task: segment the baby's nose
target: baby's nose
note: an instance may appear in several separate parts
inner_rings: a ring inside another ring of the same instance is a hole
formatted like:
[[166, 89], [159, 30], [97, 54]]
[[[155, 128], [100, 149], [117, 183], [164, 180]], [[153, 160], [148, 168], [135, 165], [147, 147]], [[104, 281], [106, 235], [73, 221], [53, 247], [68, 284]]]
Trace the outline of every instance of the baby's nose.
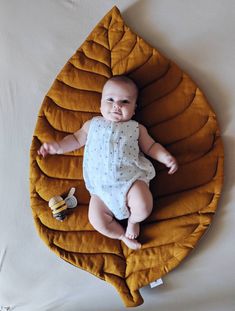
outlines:
[[121, 102], [118, 101], [114, 101], [113, 104], [113, 106], [117, 108], [121, 108]]

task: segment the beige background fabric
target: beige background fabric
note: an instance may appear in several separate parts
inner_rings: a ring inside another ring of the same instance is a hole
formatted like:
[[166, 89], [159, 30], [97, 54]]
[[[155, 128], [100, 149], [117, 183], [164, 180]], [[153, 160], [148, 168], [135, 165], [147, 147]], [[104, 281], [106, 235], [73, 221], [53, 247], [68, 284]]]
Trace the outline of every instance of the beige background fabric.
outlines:
[[189, 311], [233, 311], [235, 306], [234, 230], [235, 216], [233, 200], [235, 199], [234, 176], [235, 124], [234, 92], [235, 44], [234, 36], [235, 18], [235, 3], [231, 0], [138, 0], [85, 0], [10, 0], [0, 0], [0, 192], [1, 197], [0, 214], [0, 305], [19, 311], [87, 311], [126, 310], [115, 289], [110, 285], [66, 263], [52, 253], [43, 243], [37, 235], [32, 219], [29, 201], [29, 150], [39, 108], [45, 95], [59, 71], [68, 59], [83, 42], [87, 36], [100, 20], [114, 5], [118, 6], [127, 24], [148, 42], [174, 61], [191, 76], [203, 91], [217, 114], [225, 147], [225, 180], [223, 192], [216, 215], [210, 228], [191, 255], [176, 269], [163, 278], [164, 285], [153, 289], [146, 287], [141, 290], [145, 303], [136, 310]]

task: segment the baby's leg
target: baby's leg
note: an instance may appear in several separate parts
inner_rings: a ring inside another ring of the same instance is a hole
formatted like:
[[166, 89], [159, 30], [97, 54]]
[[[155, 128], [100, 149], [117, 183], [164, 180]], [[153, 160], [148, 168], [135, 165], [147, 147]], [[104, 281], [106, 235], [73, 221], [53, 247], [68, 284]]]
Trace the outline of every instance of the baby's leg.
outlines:
[[125, 236], [125, 232], [123, 228], [115, 219], [112, 213], [98, 196], [94, 195], [92, 195], [90, 200], [89, 209], [89, 214], [88, 214], [90, 222], [95, 229], [104, 235], [113, 239], [118, 239], [123, 241], [129, 248], [133, 249], [137, 249], [141, 247], [140, 242], [139, 244], [136, 240], [132, 240]]
[[125, 236], [130, 239], [136, 239], [139, 234], [139, 223], [145, 219], [149, 216], [152, 210], [153, 204], [153, 200], [152, 195], [147, 184], [144, 181], [138, 180], [132, 185], [127, 195], [127, 204], [130, 210], [130, 216], [128, 220], [128, 223]]

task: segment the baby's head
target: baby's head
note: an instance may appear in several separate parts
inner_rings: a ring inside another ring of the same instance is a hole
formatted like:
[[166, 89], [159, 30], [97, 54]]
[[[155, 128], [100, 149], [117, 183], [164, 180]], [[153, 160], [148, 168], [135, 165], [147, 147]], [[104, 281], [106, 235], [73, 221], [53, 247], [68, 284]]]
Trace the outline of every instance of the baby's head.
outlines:
[[135, 83], [129, 78], [125, 76], [114, 76], [108, 80], [105, 84], [103, 88], [101, 102], [101, 113], [105, 119], [116, 122], [122, 122], [130, 120], [135, 113], [136, 103], [138, 95], [138, 89]]

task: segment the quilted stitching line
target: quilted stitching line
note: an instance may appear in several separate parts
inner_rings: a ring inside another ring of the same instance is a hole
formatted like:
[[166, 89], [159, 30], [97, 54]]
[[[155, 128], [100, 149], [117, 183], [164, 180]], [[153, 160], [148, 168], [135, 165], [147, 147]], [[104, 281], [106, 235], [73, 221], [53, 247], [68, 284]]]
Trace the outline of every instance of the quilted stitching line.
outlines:
[[[83, 58], [87, 61], [88, 61], [88, 65], [90, 64], [91, 67], [91, 63], [96, 64], [97, 64], [104, 70], [110, 71], [110, 67], [106, 64], [103, 63], [98, 60], [95, 60], [86, 55], [84, 51], [82, 50], [77, 50], [75, 54], [69, 59], [69, 62], [74, 63], [72, 62], [76, 62], [76, 58], [84, 57]], [[101, 73], [97, 70], [98, 71], [92, 71], [95, 73], [99, 73], [97, 74]], [[82, 67], [82, 62], [77, 60], [78, 61]], [[82, 69], [81, 67], [78, 69]], [[75, 63], [74, 66], [76, 67]], [[81, 55], [81, 56], [78, 55], [82, 54]]]
[[[51, 246], [52, 244], [55, 246], [59, 249], [63, 251], [68, 252], [68, 250], [71, 254], [82, 255], [92, 256], [94, 257], [97, 255], [108, 256], [112, 257], [116, 257], [124, 263], [125, 262], [124, 257], [116, 253], [106, 252], [96, 252], [92, 253], [88, 252], [82, 252], [72, 251], [61, 247], [53, 241], [52, 243], [51, 241]], [[89, 234], [96, 231], [68, 231], [71, 233], [83, 233], [85, 232]], [[117, 274], [107, 272], [104, 272], [111, 275], [120, 276]], [[57, 229], [56, 228], [56, 232], [60, 232], [62, 233], [64, 232]], [[47, 227], [45, 227], [49, 230], [52, 230]], [[44, 224], [41, 225], [45, 226]]]
[[123, 28], [122, 35], [120, 39], [116, 42], [112, 48], [111, 50], [110, 48], [111, 53], [115, 47], [116, 49], [116, 47], [122, 40], [125, 34], [124, 27]]
[[[153, 104], [154, 102], [164, 98], [164, 97], [168, 96], [179, 87], [183, 80], [183, 79], [182, 75], [181, 77], [177, 84], [172, 87], [174, 88], [171, 88], [167, 91], [169, 92], [164, 93], [164, 95], [154, 98], [153, 101], [150, 102], [144, 105], [143, 108], [141, 106], [141, 109], [144, 109], [144, 107], [148, 106], [149, 104]], [[149, 85], [143, 87], [145, 88], [141, 89], [143, 90], [147, 87], [148, 87], [153, 84], [157, 82], [158, 80], [158, 82], [164, 78], [165, 78], [166, 75], [172, 67], [169, 67], [169, 69], [166, 74], [165, 74], [160, 78], [156, 81], [151, 82]]]
[[[182, 217], [192, 215], [190, 216], [196, 215], [201, 213], [204, 214], [214, 214], [215, 212], [214, 210], [203, 212], [203, 210], [207, 208], [214, 202], [215, 194], [216, 193], [211, 193], [211, 196], [209, 201], [197, 211], [188, 212], [184, 211], [184, 213], [179, 215], [163, 217], [159, 217], [156, 211], [156, 216], [155, 220], [146, 221], [143, 225], [143, 227], [147, 225], [147, 226], [152, 224], [153, 226], [155, 223], [159, 223], [163, 221], [170, 220], [174, 220], [182, 218]], [[185, 193], [188, 191], [183, 191], [180, 193]], [[200, 188], [199, 186], [198, 188]]]
[[[153, 48], [152, 50], [152, 54], [148, 57], [146, 61], [134, 69], [131, 73], [131, 75], [135, 75], [136, 71], [140, 70], [145, 65], [149, 62], [150, 62], [151, 58], [155, 57], [154, 56], [154, 51], [157, 55], [158, 53], [158, 58], [162, 57], [162, 56], [157, 50]], [[147, 84], [145, 84], [143, 88], [149, 85], [153, 82], [155, 82], [162, 78], [169, 69], [170, 65], [169, 60], [168, 63], [166, 67], [166, 71], [159, 76], [160, 77], [154, 78], [154, 80]]]
[[107, 64], [101, 61], [91, 57], [91, 54], [89, 57], [85, 52], [85, 51], [81, 49], [80, 51], [82, 51], [85, 56], [86, 58], [87, 56], [87, 58], [100, 63], [101, 64], [107, 66]]
[[[153, 50], [152, 53], [142, 64], [137, 67], [132, 71], [131, 71], [130, 75], [131, 73], [131, 76], [134, 76], [136, 71], [145, 66], [150, 60], [153, 56]], [[158, 81], [156, 79], [153, 81]]]
[[109, 49], [101, 44], [101, 43], [98, 42], [93, 39], [91, 40], [86, 40], [86, 42], [90, 43], [94, 44], [93, 43], [99, 46], [100, 46], [109, 52], [110, 52], [110, 49]]
[[[129, 51], [127, 55], [120, 60], [115, 63], [112, 63], [111, 67], [112, 69], [119, 64], [129, 58], [131, 54], [137, 45], [137, 43], [138, 37], [135, 35], [136, 36], [135, 41], [133, 45]], [[112, 51], [113, 53], [113, 50]]]
[[[63, 113], [72, 113], [67, 115], [69, 118], [69, 115], [74, 117], [74, 119], [78, 119], [79, 121], [78, 116], [80, 116], [82, 120], [78, 123], [84, 123], [84, 120], [88, 120], [95, 116], [100, 115], [100, 113], [96, 113], [94, 112], [73, 110], [59, 106], [52, 98], [48, 96], [52, 102], [46, 107], [45, 106], [44, 112], [44, 116], [40, 117], [41, 119], [46, 121], [49, 126], [54, 130], [61, 133], [67, 134], [71, 134], [75, 131], [61, 129], [62, 125], [58, 126], [54, 125], [56, 122], [54, 116], [53, 118], [53, 113], [55, 110], [63, 115]], [[52, 108], [53, 105], [57, 106], [56, 108]], [[75, 127], [76, 131], [79, 127]], [[48, 106], [49, 106], [51, 110], [48, 109]]]
[[[89, 115], [90, 119], [91, 118], [95, 116], [100, 115], [100, 113], [92, 111], [82, 110], [79, 108], [81, 110], [75, 110], [62, 106], [58, 103], [53, 98], [48, 95], [47, 96], [52, 102], [49, 104], [47, 105], [51, 107], [53, 105], [57, 106], [58, 111], [61, 111], [61, 113], [66, 112], [71, 112], [78, 116], [82, 115], [81, 114], [85, 115]], [[46, 105], [44, 108], [44, 115], [39, 118], [45, 118], [51, 126], [52, 128], [61, 132], [68, 133], [66, 130], [66, 132], [56, 128], [49, 122], [49, 117], [48, 119], [47, 111], [48, 107]]]
[[85, 91], [99, 93], [100, 95], [100, 92], [94, 90], [88, 89], [84, 89], [75, 87], [70, 85], [61, 79], [57, 77], [57, 80], [62, 83], [69, 87], [73, 88], [77, 90]]
[[108, 67], [107, 64], [104, 63], [99, 60], [92, 58], [91, 57], [86, 55], [85, 51], [81, 49], [81, 51], [79, 48], [78, 52], [83, 54], [88, 60], [90, 59], [91, 60], [99, 63], [103, 66], [104, 66], [109, 69], [110, 69], [109, 65]]
[[[46, 97], [48, 97], [58, 108], [70, 111], [72, 111], [80, 113], [80, 112], [83, 113], [88, 113], [93, 115], [91, 116], [95, 115], [93, 116], [97, 115], [97, 112], [95, 112], [92, 110], [88, 111], [90, 110], [81, 110], [80, 106], [79, 109], [80, 110], [76, 110], [69, 107], [67, 108], [61, 105], [61, 103], [57, 102], [54, 98], [53, 99], [51, 95], [47, 95]], [[43, 115], [44, 116], [39, 116], [41, 117], [45, 116]], [[85, 89], [84, 91], [86, 91]], [[88, 92], [90, 92], [89, 90]]]
[[[47, 176], [45, 177], [61, 180], [65, 180], [63, 181], [69, 180], [67, 181], [76, 180], [83, 181], [83, 179], [81, 178], [70, 178], [62, 176], [63, 177], [49, 175], [45, 172], [40, 164], [40, 163], [36, 158], [36, 162], [38, 167], [43, 175]], [[82, 158], [82, 156], [74, 156], [74, 158], [78, 158], [78, 157]]]
[[[183, 138], [170, 142], [172, 143], [165, 144], [165, 146], [169, 146], [168, 147], [172, 145], [178, 143], [176, 142], [180, 142], [186, 139], [187, 138], [193, 137], [195, 135], [205, 127], [209, 121], [210, 117], [208, 115], [204, 122], [202, 126], [195, 130], [192, 134], [185, 136]], [[159, 125], [158, 123], [157, 125], [151, 126], [151, 129], [153, 129]], [[179, 115], [176, 116], [171, 119], [174, 119], [178, 117]], [[167, 120], [163, 122], [160, 123], [166, 123], [167, 121]]]
[[89, 73], [90, 74], [94, 74], [107, 78], [109, 78], [109, 76], [106, 76], [100, 73], [92, 71], [87, 70], [87, 69], [76, 67], [75, 63], [74, 65], [71, 61], [67, 62], [72, 66], [73, 66], [75, 70], [77, 70]]
[[[69, 251], [56, 244], [56, 242], [54, 240], [54, 236], [51, 234], [54, 232], [67, 233], [67, 231], [61, 231], [57, 229], [59, 228], [54, 229], [48, 228], [41, 220], [37, 215], [34, 220], [39, 221], [41, 226], [47, 231], [46, 235], [51, 235], [51, 237], [49, 237], [49, 241], [50, 245], [54, 245], [59, 249], [63, 250], [64, 251]], [[78, 254], [92, 255], [94, 256], [98, 254], [103, 255], [111, 255], [120, 259], [124, 262], [125, 261], [123, 255], [121, 255], [117, 253], [111, 253], [110, 251], [106, 253], [107, 252], [98, 252], [92, 253], [86, 252], [88, 253], [80, 252], [70, 251], [71, 253]], [[68, 231], [71, 233], [78, 233], [82, 232], [78, 230], [79, 231]], [[97, 231], [91, 231], [85, 230], [88, 234]]]
[[[167, 118], [168, 119], [163, 120], [152, 125], [149, 125], [149, 129], [154, 127], [171, 120], [175, 118], [176, 118], [183, 113], [193, 104], [196, 97], [196, 92], [195, 92], [192, 97], [192, 99], [188, 102], [186, 107], [185, 107], [180, 111], [176, 114], [172, 116]], [[152, 104], [156, 103], [157, 105], [157, 103], [159, 100], [159, 99], [153, 102], [152, 103]], [[147, 106], [145, 106], [140, 110], [145, 110], [143, 109]], [[161, 98], [167, 97], [167, 95], [166, 95]], [[179, 87], [178, 85], [176, 89]], [[150, 103], [149, 105], [151, 105]]]
[[[168, 197], [170, 195], [179, 194], [185, 191], [195, 190], [196, 189], [200, 187], [205, 186], [211, 182], [212, 181], [213, 181], [217, 174], [218, 166], [219, 157], [217, 157], [216, 161], [216, 165], [213, 176], [211, 176], [208, 180], [204, 182], [198, 183], [194, 186], [185, 188], [185, 187], [182, 189], [178, 191], [168, 192], [170, 193], [158, 195], [154, 195], [154, 192], [153, 195], [153, 199], [156, 200], [158, 199], [156, 198], [161, 198]], [[185, 165], [187, 165], [186, 163]]]
[[[172, 67], [172, 64], [170, 63], [169, 62], [165, 72], [160, 76], [156, 79], [155, 79], [149, 83], [145, 85], [144, 86], [141, 90], [143, 90], [153, 84], [164, 78], [169, 72]], [[153, 56], [154, 55], [150, 56], [153, 57]], [[138, 69], [137, 67], [136, 71]]]
[[[43, 116], [41, 116], [40, 119], [44, 119], [48, 124], [51, 128], [52, 130], [62, 133], [66, 134], [66, 132], [59, 129], [53, 126], [45, 115]], [[36, 137], [40, 140], [38, 136]]]

